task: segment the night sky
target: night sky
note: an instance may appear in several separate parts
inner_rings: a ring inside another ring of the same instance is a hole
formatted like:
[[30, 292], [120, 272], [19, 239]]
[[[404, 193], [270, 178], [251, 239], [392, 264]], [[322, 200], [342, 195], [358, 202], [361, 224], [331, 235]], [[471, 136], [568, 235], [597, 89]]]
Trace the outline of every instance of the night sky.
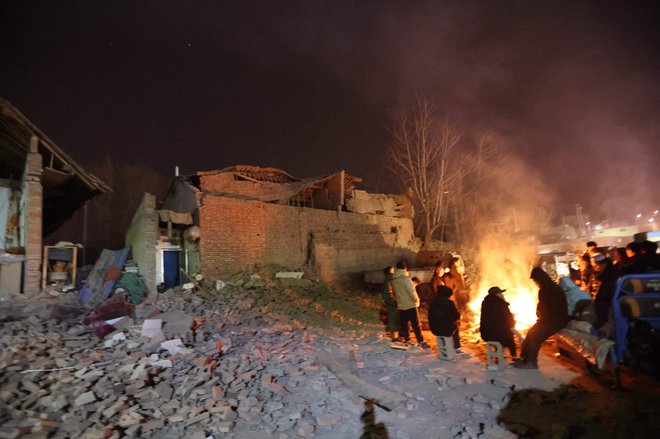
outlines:
[[471, 136], [487, 131], [544, 177], [549, 191], [557, 192], [557, 210], [580, 202], [596, 217], [625, 217], [632, 210], [658, 208], [660, 183], [660, 21], [650, 2], [354, 1], [282, 1], [252, 2], [204, 1], [15, 1], [0, 1], [0, 95], [11, 102], [75, 160], [83, 164], [102, 160], [107, 154], [118, 164], [137, 160], [170, 175], [177, 164], [184, 174], [242, 164], [278, 167], [300, 178], [327, 174], [343, 169], [364, 179], [363, 188], [373, 191], [398, 191], [391, 176], [384, 169], [383, 160], [390, 138], [385, 128], [389, 114], [423, 96], [434, 101], [441, 113]]

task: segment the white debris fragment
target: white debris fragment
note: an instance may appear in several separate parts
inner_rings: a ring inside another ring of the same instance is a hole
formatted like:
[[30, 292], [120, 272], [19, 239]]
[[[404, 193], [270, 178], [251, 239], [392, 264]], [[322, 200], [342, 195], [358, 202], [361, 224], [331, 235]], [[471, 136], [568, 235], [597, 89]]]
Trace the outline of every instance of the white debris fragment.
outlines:
[[163, 335], [162, 328], [162, 319], [145, 319], [143, 323], [141, 332], [141, 336], [152, 338]]
[[275, 274], [276, 278], [284, 278], [301, 279], [304, 274], [304, 272], [279, 272]]

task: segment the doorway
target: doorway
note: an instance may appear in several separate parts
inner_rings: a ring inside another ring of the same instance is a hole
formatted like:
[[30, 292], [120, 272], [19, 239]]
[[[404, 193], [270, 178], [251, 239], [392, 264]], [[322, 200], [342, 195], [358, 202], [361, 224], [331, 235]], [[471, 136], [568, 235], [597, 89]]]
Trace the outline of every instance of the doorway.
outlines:
[[180, 285], [179, 266], [179, 254], [180, 250], [163, 250], [163, 267], [164, 271], [163, 276], [163, 281], [165, 289], [173, 288], [174, 287]]

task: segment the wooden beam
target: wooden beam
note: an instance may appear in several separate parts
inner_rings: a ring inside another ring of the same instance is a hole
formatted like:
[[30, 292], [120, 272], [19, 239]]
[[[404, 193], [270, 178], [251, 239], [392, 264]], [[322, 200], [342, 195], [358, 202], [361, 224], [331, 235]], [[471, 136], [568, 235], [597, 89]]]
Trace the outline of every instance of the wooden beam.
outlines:
[[366, 382], [347, 370], [329, 355], [330, 354], [322, 350], [317, 350], [315, 353], [317, 358], [345, 385], [352, 390], [359, 396], [376, 404], [387, 411], [391, 411], [405, 401], [405, 397], [380, 388]]

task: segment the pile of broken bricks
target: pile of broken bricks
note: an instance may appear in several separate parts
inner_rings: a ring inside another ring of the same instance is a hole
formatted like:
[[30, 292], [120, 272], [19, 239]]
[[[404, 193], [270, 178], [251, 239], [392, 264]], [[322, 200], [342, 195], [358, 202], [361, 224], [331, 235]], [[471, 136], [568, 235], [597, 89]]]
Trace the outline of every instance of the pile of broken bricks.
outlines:
[[[284, 317], [278, 318], [265, 309], [255, 309], [256, 300], [241, 296], [239, 289], [228, 287], [210, 304], [193, 295], [172, 291], [161, 295], [155, 304], [138, 307], [136, 319], [128, 317], [111, 322], [117, 330], [100, 339], [86, 326], [79, 324], [67, 327], [42, 315], [5, 322], [2, 326], [0, 367], [4, 372], [0, 381], [1, 438], [28, 435], [32, 437], [207, 437], [217, 434], [240, 437], [255, 424], [266, 434], [282, 433], [279, 437], [308, 437], [322, 427], [330, 430], [338, 418], [328, 419], [323, 409], [315, 409], [301, 397], [291, 397], [291, 389], [313, 394], [318, 399], [328, 396], [333, 378], [329, 372], [323, 373], [311, 350], [318, 336], [301, 330], [302, 324]], [[194, 321], [199, 323], [193, 332]]]
[[[406, 402], [388, 413], [379, 410], [379, 416], [392, 426], [391, 437], [416, 437], [420, 427], [414, 417], [424, 406], [438, 415], [455, 407], [444, 400], [407, 392], [405, 384], [426, 380], [425, 390], [440, 395], [467, 384], [463, 376], [434, 376], [432, 367], [410, 363], [410, 354], [389, 349], [373, 334], [378, 334], [377, 312], [342, 295], [334, 295], [322, 285], [313, 288], [267, 286], [254, 282], [249, 288], [227, 282], [214, 294], [214, 301], [203, 301], [194, 291], [168, 290], [153, 303], [137, 306], [136, 315], [112, 322], [116, 330], [99, 339], [85, 324], [51, 321], [47, 312], [0, 324], [0, 389], [0, 438], [31, 437], [55, 438], [76, 437], [88, 438], [175, 437], [198, 438], [228, 437], [313, 438], [358, 437], [363, 429], [364, 401], [327, 369], [315, 354], [321, 349], [347, 361], [347, 366], [372, 384], [396, 390]], [[491, 386], [498, 389], [496, 398], [461, 399], [462, 410], [452, 428], [452, 437], [512, 438], [492, 420], [494, 410], [506, 403], [507, 383]]]

